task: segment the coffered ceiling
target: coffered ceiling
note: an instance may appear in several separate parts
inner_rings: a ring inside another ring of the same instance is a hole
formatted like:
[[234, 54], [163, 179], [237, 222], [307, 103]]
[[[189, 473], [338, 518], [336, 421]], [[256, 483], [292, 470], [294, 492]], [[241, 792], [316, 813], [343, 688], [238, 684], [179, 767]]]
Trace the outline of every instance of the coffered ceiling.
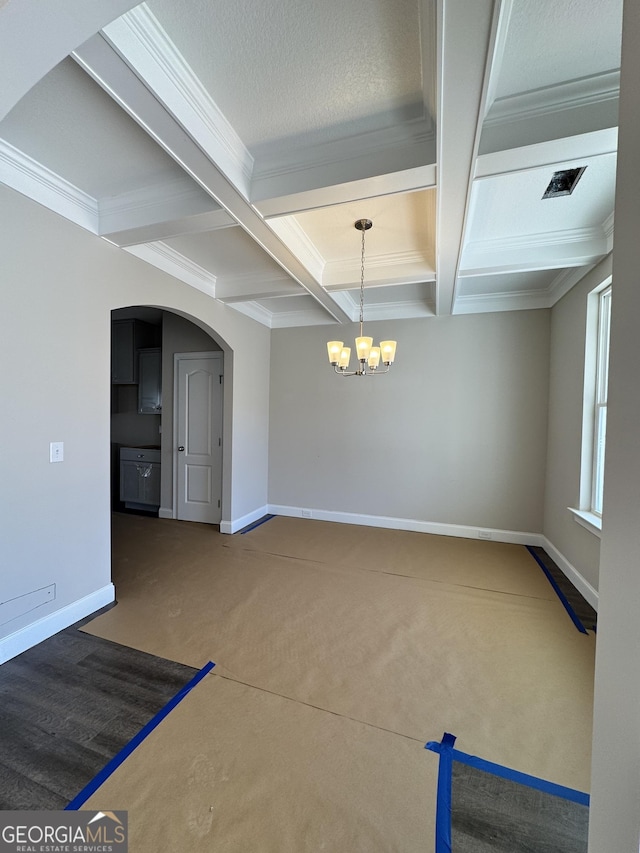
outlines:
[[[622, 0], [324, 0], [314, 3], [286, 0], [156, 0], [134, 6], [124, 0], [111, 0], [120, 15], [92, 35], [90, 22], [80, 22], [71, 54], [55, 57], [50, 45], [50, 70], [39, 79], [0, 121], [0, 180], [116, 245], [270, 327], [352, 322], [359, 312], [360, 235], [353, 226], [356, 219], [372, 218], [374, 227], [366, 234], [365, 316], [371, 320], [551, 306], [612, 247]], [[554, 172], [585, 168], [572, 193], [542, 199]]]

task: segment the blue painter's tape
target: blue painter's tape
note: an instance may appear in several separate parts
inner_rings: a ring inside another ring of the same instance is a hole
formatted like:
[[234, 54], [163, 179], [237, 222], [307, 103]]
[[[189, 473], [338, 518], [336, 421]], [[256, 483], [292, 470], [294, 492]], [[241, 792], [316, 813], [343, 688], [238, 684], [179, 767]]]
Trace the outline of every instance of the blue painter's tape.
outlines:
[[589, 795], [583, 792], [553, 783], [494, 763], [453, 749], [451, 752], [453, 760], [516, 783], [583, 805], [588, 806], [590, 801]]
[[588, 633], [586, 629], [555, 580], [547, 568], [538, 556], [530, 546], [525, 546], [536, 561], [545, 574], [550, 583], [558, 596], [565, 609], [579, 631], [586, 634]]
[[105, 766], [65, 808], [65, 810], [78, 810], [90, 797], [160, 723], [215, 666], [214, 662], [209, 662], [131, 739]]
[[436, 821], [435, 828], [435, 853], [451, 853], [451, 813], [452, 791], [452, 756], [455, 751], [453, 748], [456, 737], [449, 733], [444, 733], [441, 743], [433, 742], [428, 743], [424, 747], [440, 754], [437, 788]]
[[268, 514], [255, 522], [247, 526], [240, 531], [239, 530], [240, 535], [246, 534], [261, 525], [272, 519], [276, 515]]

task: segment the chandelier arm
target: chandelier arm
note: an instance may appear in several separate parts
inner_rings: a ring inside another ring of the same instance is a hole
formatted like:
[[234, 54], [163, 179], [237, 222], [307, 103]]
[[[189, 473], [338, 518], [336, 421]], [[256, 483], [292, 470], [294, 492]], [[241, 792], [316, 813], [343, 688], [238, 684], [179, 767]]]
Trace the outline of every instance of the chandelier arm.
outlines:
[[363, 369], [365, 370], [349, 371], [343, 370], [336, 366], [334, 366], [334, 370], [338, 375], [343, 376], [369, 376], [384, 375], [390, 371], [390, 366], [388, 366], [383, 370], [376, 369], [375, 371], [369, 370]]

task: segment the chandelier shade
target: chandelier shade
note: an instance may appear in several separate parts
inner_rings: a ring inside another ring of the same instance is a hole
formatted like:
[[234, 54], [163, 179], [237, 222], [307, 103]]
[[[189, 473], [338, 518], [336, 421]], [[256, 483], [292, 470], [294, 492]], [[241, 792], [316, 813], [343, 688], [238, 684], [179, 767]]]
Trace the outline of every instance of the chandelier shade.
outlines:
[[[343, 341], [328, 341], [327, 346], [329, 362], [337, 374], [344, 376], [365, 376], [378, 375], [389, 372], [389, 368], [394, 361], [396, 349], [396, 341], [382, 341], [379, 346], [373, 346], [373, 337], [363, 336], [364, 308], [364, 278], [365, 256], [365, 232], [373, 226], [372, 220], [360, 219], [353, 224], [361, 234], [360, 316], [359, 314], [360, 334], [355, 340], [357, 359], [357, 365], [355, 371], [349, 371], [351, 347], [344, 347]], [[385, 366], [386, 370], [379, 370], [380, 361]]]

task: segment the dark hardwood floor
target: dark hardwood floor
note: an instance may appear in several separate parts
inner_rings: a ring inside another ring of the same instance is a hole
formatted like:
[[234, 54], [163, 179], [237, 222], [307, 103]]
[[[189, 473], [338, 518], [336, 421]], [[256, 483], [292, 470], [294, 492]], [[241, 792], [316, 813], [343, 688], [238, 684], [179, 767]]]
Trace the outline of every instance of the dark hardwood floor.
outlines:
[[193, 668], [134, 650], [84, 633], [73, 626], [0, 666], [0, 809], [50, 810], [64, 808], [131, 739], [197, 672]]
[[528, 550], [544, 567], [551, 576], [570, 606], [574, 613], [587, 631], [590, 630], [597, 631], [597, 612], [574, 586], [545, 550], [541, 547], [529, 546]]

